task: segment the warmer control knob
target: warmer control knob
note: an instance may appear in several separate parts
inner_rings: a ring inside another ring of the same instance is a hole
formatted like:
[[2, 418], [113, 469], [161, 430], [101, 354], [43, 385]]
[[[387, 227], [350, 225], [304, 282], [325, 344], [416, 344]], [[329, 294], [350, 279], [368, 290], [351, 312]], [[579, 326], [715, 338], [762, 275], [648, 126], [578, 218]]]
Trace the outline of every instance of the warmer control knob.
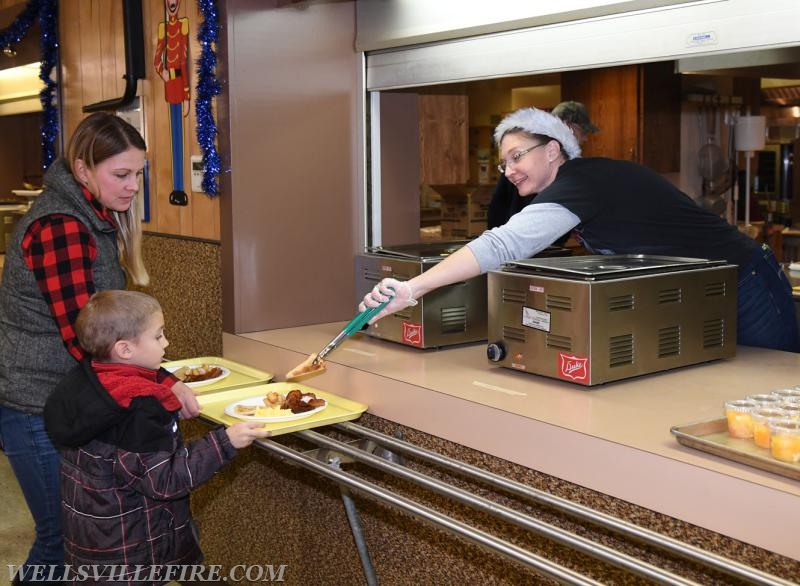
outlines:
[[495, 342], [493, 343], [489, 343], [487, 347], [487, 356], [490, 361], [498, 362], [502, 360], [506, 355], [506, 348], [502, 342]]

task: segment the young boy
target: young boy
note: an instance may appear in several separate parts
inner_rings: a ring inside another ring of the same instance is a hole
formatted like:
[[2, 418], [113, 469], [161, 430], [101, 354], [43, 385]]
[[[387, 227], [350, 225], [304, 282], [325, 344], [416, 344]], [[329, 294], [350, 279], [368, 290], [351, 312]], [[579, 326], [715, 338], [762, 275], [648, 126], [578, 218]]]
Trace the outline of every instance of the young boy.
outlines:
[[163, 313], [156, 299], [135, 291], [108, 290], [94, 294], [79, 314], [75, 326], [77, 339], [92, 358], [73, 369], [56, 388], [45, 404], [44, 416], [48, 434], [61, 451], [61, 503], [66, 563], [71, 566], [66, 580], [98, 583], [163, 584], [180, 576], [166, 574], [165, 566], [189, 566], [203, 562], [189, 507], [189, 494], [235, 456], [236, 450], [270, 434], [258, 422], [243, 422], [214, 429], [192, 443], [184, 444], [177, 424], [181, 404], [169, 388], [175, 381], [160, 365], [166, 346]]

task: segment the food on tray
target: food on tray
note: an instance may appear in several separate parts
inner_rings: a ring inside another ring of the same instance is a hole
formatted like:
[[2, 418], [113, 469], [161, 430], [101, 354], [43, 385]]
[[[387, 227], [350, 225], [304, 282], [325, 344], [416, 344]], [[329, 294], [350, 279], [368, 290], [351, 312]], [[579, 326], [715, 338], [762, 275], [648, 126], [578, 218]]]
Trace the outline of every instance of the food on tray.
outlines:
[[304, 393], [298, 389], [292, 389], [285, 396], [282, 404], [281, 409], [288, 409], [295, 413], [303, 413], [325, 405], [325, 400], [317, 398], [314, 393], [309, 392]]
[[770, 448], [770, 437], [769, 422], [786, 416], [786, 412], [780, 408], [767, 407], [769, 408], [759, 408], [752, 412], [753, 428], [753, 438], [756, 445], [763, 448]]
[[321, 360], [316, 364], [313, 363], [316, 358], [317, 354], [310, 354], [301, 364], [294, 368], [286, 374], [286, 379], [291, 380], [325, 370], [325, 361]]
[[188, 365], [180, 368], [173, 373], [182, 381], [186, 383], [197, 382], [203, 381], [215, 378], [221, 375], [223, 371], [219, 366], [205, 364], [197, 365]]
[[326, 406], [327, 400], [319, 398], [312, 392], [304, 392], [297, 388], [288, 390], [285, 394], [271, 390], [261, 397], [252, 397], [238, 403], [234, 403], [226, 407], [226, 413], [232, 416], [244, 418], [256, 418], [266, 420], [273, 418], [278, 421], [288, 418], [293, 419], [292, 415], [307, 413]]
[[234, 407], [235, 413], [239, 415], [250, 416], [255, 416], [257, 411], [257, 406], [253, 405], [245, 405], [239, 404]]
[[753, 427], [752, 412], [759, 406], [755, 401], [745, 400], [735, 400], [725, 402], [725, 410], [729, 433], [731, 437], [747, 439], [753, 437]]
[[796, 463], [800, 462], [800, 421], [785, 418], [771, 421], [769, 424], [770, 434], [770, 451], [772, 456], [778, 460], [791, 463]]

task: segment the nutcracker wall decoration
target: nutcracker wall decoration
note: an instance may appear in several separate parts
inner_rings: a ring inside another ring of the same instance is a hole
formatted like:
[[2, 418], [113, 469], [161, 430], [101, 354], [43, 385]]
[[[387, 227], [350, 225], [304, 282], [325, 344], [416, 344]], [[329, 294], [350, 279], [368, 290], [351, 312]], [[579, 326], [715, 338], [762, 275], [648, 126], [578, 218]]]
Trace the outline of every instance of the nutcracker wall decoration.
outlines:
[[169, 106], [173, 188], [169, 198], [170, 204], [184, 206], [188, 204], [188, 197], [184, 189], [183, 136], [183, 118], [189, 114], [190, 93], [188, 59], [189, 21], [186, 17], [177, 17], [181, 0], [164, 0], [164, 21], [158, 24], [158, 39], [154, 61], [155, 69], [164, 82], [165, 98]]

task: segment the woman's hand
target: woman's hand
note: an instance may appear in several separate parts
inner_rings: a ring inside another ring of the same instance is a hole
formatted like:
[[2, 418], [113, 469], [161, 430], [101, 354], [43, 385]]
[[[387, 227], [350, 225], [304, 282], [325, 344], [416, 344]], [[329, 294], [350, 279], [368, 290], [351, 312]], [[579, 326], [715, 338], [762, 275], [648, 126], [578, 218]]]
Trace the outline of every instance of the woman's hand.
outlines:
[[363, 300], [359, 307], [359, 311], [364, 311], [368, 308], [376, 307], [391, 298], [391, 302], [386, 305], [379, 313], [372, 318], [369, 322], [371, 324], [388, 315], [417, 304], [411, 287], [407, 281], [399, 281], [393, 278], [385, 278], [376, 285], [370, 292], [365, 295]]
[[182, 406], [180, 413], [182, 419], [190, 419], [195, 417], [200, 414], [201, 409], [194, 392], [191, 388], [182, 381], [178, 381], [170, 388], [179, 400]]

